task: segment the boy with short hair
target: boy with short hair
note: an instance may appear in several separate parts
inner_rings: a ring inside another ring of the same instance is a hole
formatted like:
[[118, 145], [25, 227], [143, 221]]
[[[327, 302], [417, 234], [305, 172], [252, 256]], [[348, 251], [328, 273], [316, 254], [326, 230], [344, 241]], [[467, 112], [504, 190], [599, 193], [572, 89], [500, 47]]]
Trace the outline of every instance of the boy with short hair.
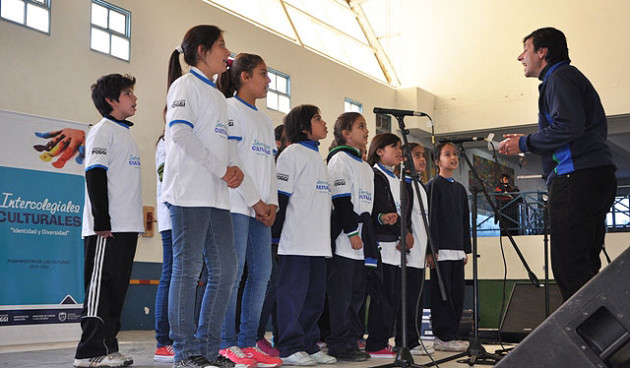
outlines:
[[322, 118], [318, 107], [311, 105], [301, 105], [292, 109], [283, 120], [287, 138], [292, 144], [287, 147], [278, 158], [277, 169], [279, 211], [272, 229], [272, 236], [278, 244], [277, 320], [278, 335], [277, 339], [279, 352], [284, 365], [305, 366], [336, 363], [336, 359], [320, 350], [317, 344], [320, 333], [317, 323], [323, 311], [326, 289], [326, 267], [325, 258], [332, 257], [330, 237], [331, 198], [328, 180], [327, 168], [318, 150], [319, 141], [327, 136], [326, 122]]
[[142, 209], [140, 157], [137, 145], [129, 130], [133, 124], [125, 119], [135, 114], [137, 99], [133, 93], [135, 78], [129, 75], [112, 74], [101, 77], [92, 87], [92, 99], [98, 111], [103, 115], [103, 119], [88, 131], [85, 148], [85, 165], [86, 191], [82, 233], [85, 244], [84, 280], [86, 289], [81, 321], [82, 335], [76, 351], [74, 367], [121, 367], [133, 364], [133, 358], [120, 353], [116, 336], [120, 328], [120, 317], [129, 282], [139, 234], [144, 232]]

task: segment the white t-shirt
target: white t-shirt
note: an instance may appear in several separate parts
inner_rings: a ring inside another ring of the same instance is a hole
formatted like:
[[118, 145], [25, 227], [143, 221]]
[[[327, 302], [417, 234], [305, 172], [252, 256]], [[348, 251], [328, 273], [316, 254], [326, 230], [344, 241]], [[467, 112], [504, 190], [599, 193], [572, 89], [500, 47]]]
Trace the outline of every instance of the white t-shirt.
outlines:
[[227, 111], [225, 99], [222, 93], [215, 88], [215, 84], [197, 68], [193, 67], [190, 72], [177, 79], [170, 87], [167, 95], [166, 132], [165, 130], [166, 157], [162, 188], [162, 201], [182, 207], [211, 207], [229, 210], [230, 204], [227, 184], [221, 179], [232, 161], [229, 156], [227, 137]]
[[[104, 168], [107, 172], [107, 189], [111, 232], [144, 232], [142, 202], [141, 165], [138, 147], [127, 125], [109, 119], [104, 117], [100, 122], [90, 129], [86, 137], [84, 166], [86, 172], [94, 168]], [[94, 223], [91, 205], [86, 187], [84, 212], [83, 213], [82, 236], [91, 236], [96, 234], [93, 229]]]
[[[413, 189], [413, 204], [411, 215], [411, 222], [414, 244], [407, 256], [407, 266], [420, 269], [424, 268], [427, 243], [427, 233], [422, 219], [422, 215], [415, 189]], [[419, 189], [422, 197], [422, 201], [425, 211], [426, 218], [428, 224], [428, 201], [426, 192], [422, 184], [418, 183]], [[411, 183], [412, 187], [413, 188], [413, 183]]]
[[331, 197], [326, 166], [313, 141], [304, 141], [289, 145], [280, 155], [277, 164], [277, 183], [279, 193], [289, 196], [285, 219], [280, 239], [278, 251], [278, 255], [320, 256], [332, 257], [330, 234]]
[[[374, 173], [371, 167], [359, 157], [354, 156], [347, 152], [338, 152], [332, 157], [328, 163], [328, 169], [329, 179], [332, 184], [331, 190], [333, 199], [340, 197], [350, 197], [354, 211], [358, 216], [365, 212], [371, 213], [373, 205], [374, 185]], [[364, 260], [364, 253], [363, 249], [356, 250], [352, 249], [350, 241], [347, 234], [342, 231], [336, 240], [335, 254], [344, 257], [356, 260]], [[357, 231], [360, 237], [363, 224], [359, 222]]]
[[245, 176], [243, 184], [235, 189], [230, 188], [231, 212], [255, 217], [255, 212], [251, 207], [260, 200], [268, 204], [278, 205], [275, 155], [276, 151], [275, 136], [272, 121], [262, 112], [255, 107], [245, 102], [237, 96], [227, 99], [228, 125], [228, 138], [231, 144], [236, 144], [236, 153], [240, 161], [240, 166]]
[[[394, 174], [377, 163], [373, 166], [375, 168], [383, 173], [388, 180], [392, 196], [395, 202], [397, 212], [399, 217], [401, 214], [400, 189], [400, 181]], [[383, 263], [399, 267], [401, 254], [395, 247], [400, 243], [398, 242], [379, 242], [381, 249], [381, 257]]]
[[163, 138], [159, 140], [157, 145], [156, 154], [155, 161], [156, 159], [156, 181], [157, 185], [156, 190], [157, 215], [158, 229], [159, 232], [170, 230], [172, 229], [172, 226], [169, 211], [164, 202], [161, 201], [161, 191], [162, 183], [158, 172], [159, 168], [165, 164], [165, 142]]

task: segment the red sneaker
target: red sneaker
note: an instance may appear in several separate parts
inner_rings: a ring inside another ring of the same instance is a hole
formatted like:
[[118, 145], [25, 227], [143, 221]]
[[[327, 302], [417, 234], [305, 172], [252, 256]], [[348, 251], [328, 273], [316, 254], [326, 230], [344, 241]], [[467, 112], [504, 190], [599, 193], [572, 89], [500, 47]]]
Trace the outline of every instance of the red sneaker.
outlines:
[[258, 367], [279, 367], [284, 362], [280, 358], [271, 356], [267, 354], [257, 347], [242, 348], [243, 353], [249, 358], [255, 360], [257, 363]]
[[171, 345], [167, 345], [156, 349], [154, 356], [154, 361], [172, 363], [173, 361], [174, 355], [174, 351], [172, 346]]
[[396, 356], [396, 352], [395, 352], [393, 347], [389, 345], [385, 348], [377, 351], [371, 351], [373, 352], [365, 351], [373, 358], [395, 358]]
[[279, 357], [279, 350], [273, 347], [272, 345], [267, 339], [263, 338], [257, 342], [257, 347], [264, 352], [270, 356], [275, 357]]
[[219, 350], [219, 354], [227, 358], [235, 364], [235, 368], [256, 368], [258, 363], [254, 360], [249, 358], [241, 351], [239, 347], [233, 346], [228, 348]]

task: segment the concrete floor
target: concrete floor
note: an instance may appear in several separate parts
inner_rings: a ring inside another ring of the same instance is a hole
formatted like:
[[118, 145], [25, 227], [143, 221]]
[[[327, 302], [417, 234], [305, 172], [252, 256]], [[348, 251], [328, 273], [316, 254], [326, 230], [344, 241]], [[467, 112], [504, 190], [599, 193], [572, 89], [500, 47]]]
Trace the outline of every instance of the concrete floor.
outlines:
[[[9, 346], [0, 347], [0, 367], [23, 368], [37, 367], [54, 368], [62, 367], [68, 368], [72, 366], [76, 342], [63, 343]], [[154, 331], [123, 331], [119, 334], [120, 350], [125, 353], [134, 356], [134, 368], [157, 367], [172, 367], [167, 363], [158, 363], [153, 361], [153, 355], [155, 348]], [[337, 367], [366, 368], [392, 363], [390, 359], [371, 359], [365, 362], [357, 363], [341, 362], [329, 367]], [[459, 363], [455, 360], [438, 365], [445, 368], [468, 367], [468, 363]], [[438, 360], [451, 357], [454, 353], [436, 352], [432, 358]], [[428, 364], [431, 360], [425, 356], [414, 357], [415, 364]], [[493, 353], [498, 346], [485, 345], [486, 351]]]

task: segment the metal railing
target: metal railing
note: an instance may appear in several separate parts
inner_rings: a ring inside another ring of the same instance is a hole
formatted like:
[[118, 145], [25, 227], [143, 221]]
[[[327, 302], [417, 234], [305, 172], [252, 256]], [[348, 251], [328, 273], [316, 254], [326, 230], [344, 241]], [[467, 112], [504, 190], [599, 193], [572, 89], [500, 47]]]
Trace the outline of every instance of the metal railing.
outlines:
[[[543, 214], [544, 205], [543, 196], [547, 192], [538, 191], [534, 192], [494, 193], [489, 193], [500, 214], [500, 219], [496, 218], [484, 196], [478, 196], [477, 235], [486, 237], [497, 236], [501, 233], [499, 224], [500, 220], [506, 225], [507, 231], [514, 235], [537, 235], [542, 234], [544, 229]], [[607, 216], [606, 223], [608, 232], [630, 232], [630, 195], [617, 195]], [[507, 194], [513, 198], [509, 200], [501, 200]]]

